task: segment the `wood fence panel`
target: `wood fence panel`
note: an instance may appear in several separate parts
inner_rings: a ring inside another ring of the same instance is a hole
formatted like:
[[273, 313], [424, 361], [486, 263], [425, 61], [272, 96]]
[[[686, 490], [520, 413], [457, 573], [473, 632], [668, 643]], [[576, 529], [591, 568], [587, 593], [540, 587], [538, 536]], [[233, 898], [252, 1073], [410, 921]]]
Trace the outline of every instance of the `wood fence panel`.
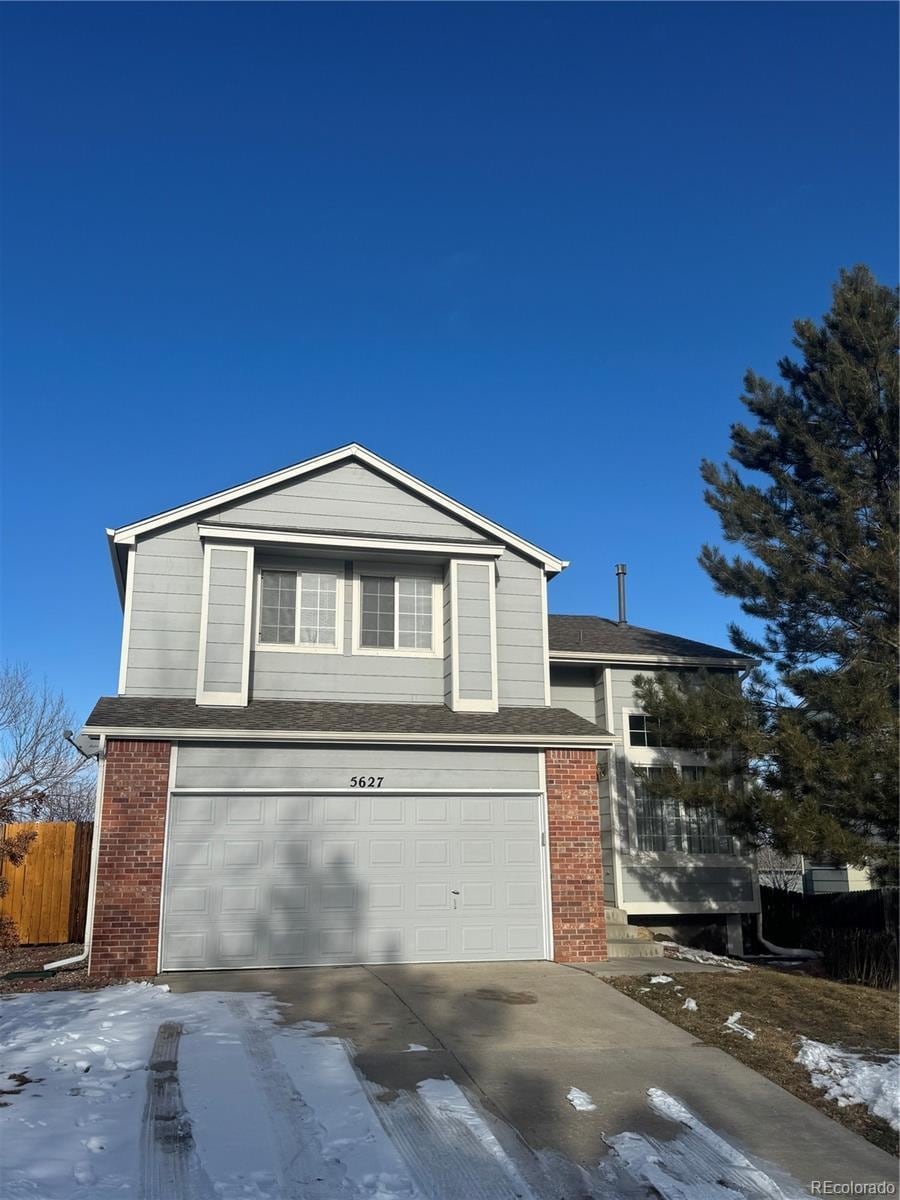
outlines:
[[72, 822], [34, 823], [0, 825], [0, 838], [12, 837], [21, 832], [32, 832], [36, 834], [23, 863], [17, 868], [7, 861], [2, 864], [2, 876], [10, 886], [7, 894], [0, 898], [0, 915], [9, 916], [16, 924], [21, 944], [50, 944], [81, 940], [84, 933], [93, 824]]

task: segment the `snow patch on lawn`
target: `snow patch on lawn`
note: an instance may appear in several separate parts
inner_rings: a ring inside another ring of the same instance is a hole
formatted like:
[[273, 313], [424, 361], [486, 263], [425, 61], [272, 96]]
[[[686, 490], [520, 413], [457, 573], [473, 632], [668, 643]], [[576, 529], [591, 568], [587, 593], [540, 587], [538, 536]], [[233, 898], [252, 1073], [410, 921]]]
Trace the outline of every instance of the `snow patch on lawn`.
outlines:
[[703, 964], [718, 966], [737, 971], [746, 971], [750, 969], [748, 965], [730, 958], [700, 949], [683, 946], [674, 942], [666, 941], [661, 943], [667, 957]]
[[691, 997], [687, 997], [682, 1005], [682, 1009], [694, 1012], [698, 1011], [698, 1006], [696, 1000]]
[[587, 1112], [590, 1111], [595, 1111], [596, 1107], [590, 1095], [582, 1090], [572, 1086], [567, 1093], [567, 1098], [572, 1107], [579, 1111]]
[[755, 1032], [740, 1023], [740, 1019], [742, 1015], [741, 1011], [736, 1011], [729, 1016], [724, 1023], [725, 1028], [732, 1032], [737, 1033], [749, 1040], [754, 1040], [756, 1036]]
[[660, 975], [652, 976], [649, 982], [652, 984], [667, 984], [673, 982], [673, 977], [662, 974]]
[[900, 1055], [886, 1054], [874, 1060], [836, 1046], [801, 1037], [800, 1048], [795, 1060], [809, 1071], [813, 1086], [825, 1090], [826, 1098], [833, 1100], [841, 1107], [863, 1103], [871, 1113], [887, 1121], [895, 1131], [900, 1132]]

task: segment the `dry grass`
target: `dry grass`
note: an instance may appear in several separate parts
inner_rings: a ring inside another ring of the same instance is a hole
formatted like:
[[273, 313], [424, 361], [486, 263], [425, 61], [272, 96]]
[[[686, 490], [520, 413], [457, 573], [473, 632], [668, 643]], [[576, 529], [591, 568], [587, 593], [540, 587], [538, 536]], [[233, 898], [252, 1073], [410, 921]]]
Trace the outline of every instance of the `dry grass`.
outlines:
[[[870, 1114], [862, 1104], [842, 1108], [811, 1086], [807, 1070], [794, 1062], [800, 1036], [850, 1049], [896, 1053], [898, 1038], [897, 994], [801, 975], [791, 975], [764, 967], [753, 967], [749, 971], [678, 975], [672, 984], [648, 986], [648, 977], [604, 977], [604, 981], [693, 1034], [699, 1040], [718, 1047], [889, 1153], [898, 1155], [898, 1136], [885, 1121]], [[735, 1011], [741, 1011], [741, 1023], [757, 1033], [753, 1041], [722, 1028], [725, 1020]], [[697, 1000], [697, 1013], [682, 1009], [686, 996]]]

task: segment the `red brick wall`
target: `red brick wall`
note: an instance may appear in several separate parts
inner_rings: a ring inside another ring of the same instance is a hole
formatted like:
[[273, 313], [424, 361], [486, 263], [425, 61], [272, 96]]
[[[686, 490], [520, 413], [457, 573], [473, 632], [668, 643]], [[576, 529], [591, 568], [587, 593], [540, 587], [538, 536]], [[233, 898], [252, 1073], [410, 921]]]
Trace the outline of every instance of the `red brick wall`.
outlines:
[[579, 749], [545, 750], [552, 913], [555, 961], [583, 963], [603, 961], [608, 957], [603, 899], [602, 863], [599, 818], [596, 751]]
[[164, 838], [169, 780], [170, 744], [162, 741], [108, 740], [106, 747], [105, 772], [102, 802], [99, 851], [90, 974], [136, 979], [156, 974]]

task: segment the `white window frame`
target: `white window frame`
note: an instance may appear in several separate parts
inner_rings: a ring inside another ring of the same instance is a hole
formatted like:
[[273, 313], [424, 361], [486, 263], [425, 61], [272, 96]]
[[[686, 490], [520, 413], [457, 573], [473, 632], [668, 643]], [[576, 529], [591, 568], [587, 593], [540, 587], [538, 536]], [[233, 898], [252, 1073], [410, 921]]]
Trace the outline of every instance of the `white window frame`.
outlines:
[[[257, 569], [256, 594], [256, 615], [254, 635], [254, 647], [257, 652], [337, 654], [343, 654], [344, 640], [344, 580], [342, 567], [333, 571], [303, 567], [271, 566], [263, 564]], [[323, 575], [333, 575], [336, 580], [335, 619], [335, 644], [299, 643], [301, 607], [302, 575], [305, 573]], [[262, 576], [265, 571], [295, 574], [295, 616], [294, 643], [280, 643], [262, 642], [261, 637], [262, 593]]]
[[[746, 851], [736, 836], [732, 834], [733, 851], [729, 854], [718, 852], [704, 853], [685, 850], [654, 851], [641, 849], [638, 843], [637, 814], [637, 778], [633, 767], [672, 766], [680, 771], [683, 766], [709, 766], [708, 760], [704, 755], [661, 747], [631, 746], [628, 719], [630, 715], [645, 715], [640, 708], [628, 707], [622, 710], [623, 739], [626, 752], [626, 793], [630, 855], [642, 861], [657, 863], [660, 867], [711, 866], [732, 866], [737, 862], [752, 863], [754, 857]], [[687, 827], [684, 806], [680, 805], [683, 832]]]
[[[442, 658], [444, 654], [443, 639], [443, 582], [429, 570], [416, 570], [412, 565], [408, 568], [376, 563], [353, 562], [352, 603], [353, 653], [363, 655], [426, 658]], [[430, 648], [421, 649], [402, 647], [396, 644], [399, 640], [399, 582], [400, 578], [430, 580], [432, 584], [432, 644]], [[394, 629], [395, 647], [370, 647], [361, 645], [362, 609], [361, 576], [392, 578], [394, 582]]]

